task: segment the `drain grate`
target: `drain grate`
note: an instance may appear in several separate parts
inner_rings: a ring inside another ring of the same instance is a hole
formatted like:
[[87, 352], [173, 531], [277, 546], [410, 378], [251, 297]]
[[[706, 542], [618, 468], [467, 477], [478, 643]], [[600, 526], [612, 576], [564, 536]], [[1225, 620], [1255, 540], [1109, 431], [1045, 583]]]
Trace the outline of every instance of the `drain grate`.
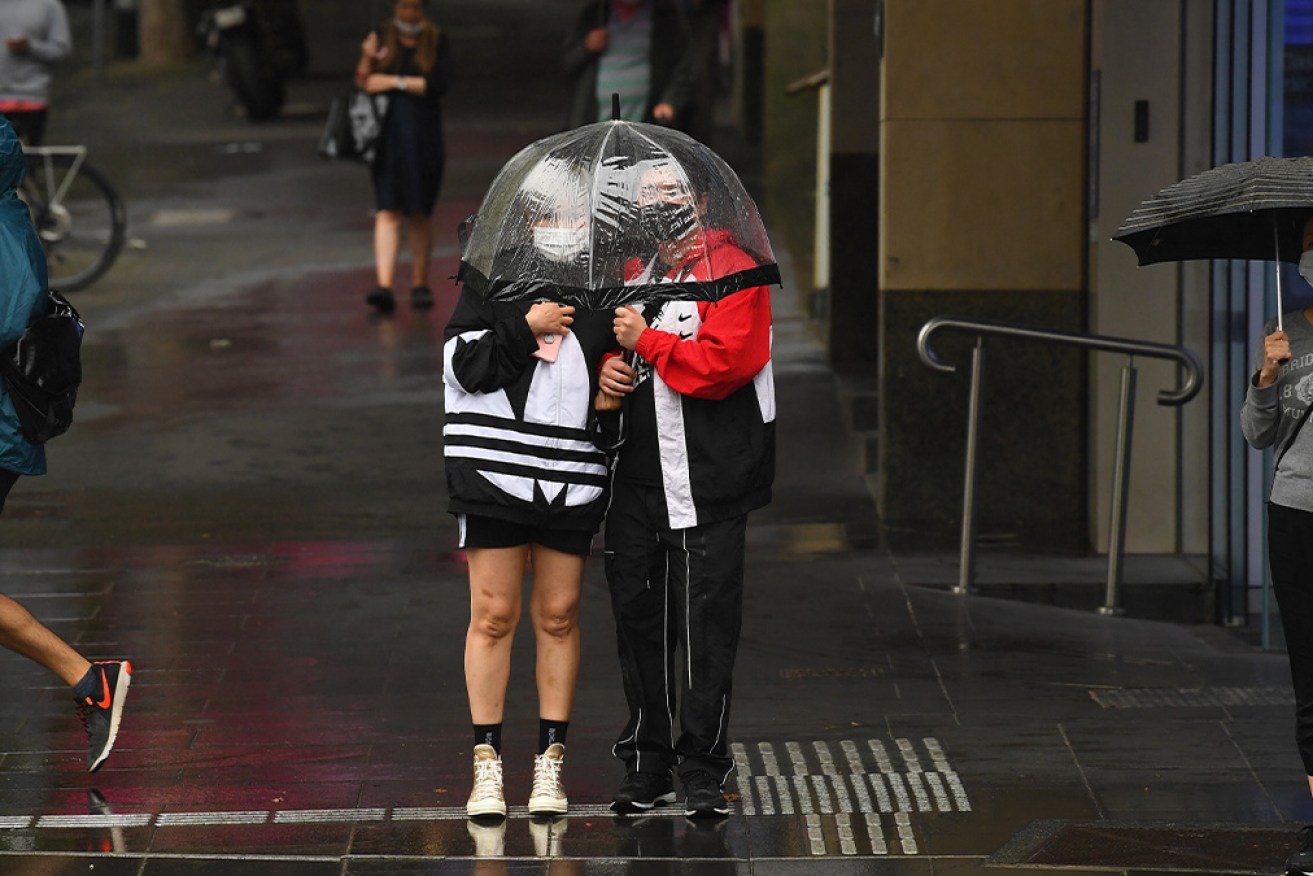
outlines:
[[1094, 701], [1104, 708], [1157, 708], [1172, 707], [1181, 708], [1259, 706], [1287, 706], [1295, 704], [1290, 688], [1282, 687], [1206, 687], [1193, 689], [1175, 688], [1089, 690]]

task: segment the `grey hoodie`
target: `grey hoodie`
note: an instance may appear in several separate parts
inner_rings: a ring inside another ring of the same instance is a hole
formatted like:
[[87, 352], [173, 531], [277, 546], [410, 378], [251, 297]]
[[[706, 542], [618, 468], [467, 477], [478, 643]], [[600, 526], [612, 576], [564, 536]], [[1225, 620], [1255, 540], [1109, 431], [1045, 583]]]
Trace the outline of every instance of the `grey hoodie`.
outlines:
[[[1291, 359], [1281, 367], [1277, 381], [1268, 387], [1260, 388], [1254, 385], [1263, 361], [1263, 347], [1260, 339], [1245, 399], [1241, 411], [1241, 428], [1247, 442], [1256, 449], [1273, 448], [1274, 457], [1279, 454], [1309, 405], [1313, 403], [1313, 325], [1306, 319], [1302, 309], [1284, 314], [1284, 328], [1290, 343]], [[1290, 508], [1313, 512], [1313, 416], [1300, 430], [1289, 450], [1281, 457], [1274, 476], [1270, 499], [1275, 504]], [[1263, 331], [1264, 338], [1276, 329], [1275, 319], [1268, 322]]]
[[55, 62], [68, 56], [73, 48], [65, 9], [58, 0], [0, 0], [0, 41], [26, 35], [31, 49], [27, 54], [16, 54], [0, 43], [0, 101], [20, 101], [47, 104], [52, 76], [50, 67]]

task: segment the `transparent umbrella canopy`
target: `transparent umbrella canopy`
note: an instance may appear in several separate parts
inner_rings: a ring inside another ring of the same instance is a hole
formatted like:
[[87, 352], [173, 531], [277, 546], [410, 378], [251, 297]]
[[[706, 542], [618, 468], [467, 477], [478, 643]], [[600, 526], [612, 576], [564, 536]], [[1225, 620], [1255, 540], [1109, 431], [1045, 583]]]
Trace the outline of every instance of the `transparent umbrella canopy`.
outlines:
[[[744, 288], [780, 283], [779, 271], [758, 209], [733, 170], [709, 148], [677, 130], [640, 123], [610, 121], [587, 125], [536, 141], [511, 158], [496, 175], [478, 210], [462, 227], [462, 263], [456, 279], [491, 300], [555, 300], [590, 309], [673, 300], [715, 300]], [[712, 231], [728, 236], [749, 259], [723, 257], [721, 248], [691, 245], [676, 277], [654, 267], [661, 247], [673, 241], [696, 242]]]

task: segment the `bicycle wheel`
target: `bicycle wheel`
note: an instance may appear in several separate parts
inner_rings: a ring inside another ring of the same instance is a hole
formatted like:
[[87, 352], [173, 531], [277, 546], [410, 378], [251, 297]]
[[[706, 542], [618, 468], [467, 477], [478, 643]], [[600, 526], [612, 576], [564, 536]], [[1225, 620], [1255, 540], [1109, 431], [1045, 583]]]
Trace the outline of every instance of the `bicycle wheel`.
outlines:
[[119, 195], [100, 172], [84, 161], [74, 170], [74, 155], [26, 155], [27, 174], [20, 192], [27, 203], [40, 238], [46, 250], [50, 286], [61, 291], [74, 291], [90, 285], [109, 269], [121, 251], [126, 235], [126, 212]]

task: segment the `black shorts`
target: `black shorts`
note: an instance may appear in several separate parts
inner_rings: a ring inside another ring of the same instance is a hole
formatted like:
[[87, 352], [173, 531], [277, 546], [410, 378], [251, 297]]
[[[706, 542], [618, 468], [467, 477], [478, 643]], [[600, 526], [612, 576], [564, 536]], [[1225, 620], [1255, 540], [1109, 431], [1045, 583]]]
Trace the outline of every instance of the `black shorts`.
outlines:
[[559, 529], [532, 526], [480, 515], [457, 514], [460, 548], [503, 548], [535, 544], [566, 554], [585, 556], [590, 555], [593, 533], [585, 530]]

